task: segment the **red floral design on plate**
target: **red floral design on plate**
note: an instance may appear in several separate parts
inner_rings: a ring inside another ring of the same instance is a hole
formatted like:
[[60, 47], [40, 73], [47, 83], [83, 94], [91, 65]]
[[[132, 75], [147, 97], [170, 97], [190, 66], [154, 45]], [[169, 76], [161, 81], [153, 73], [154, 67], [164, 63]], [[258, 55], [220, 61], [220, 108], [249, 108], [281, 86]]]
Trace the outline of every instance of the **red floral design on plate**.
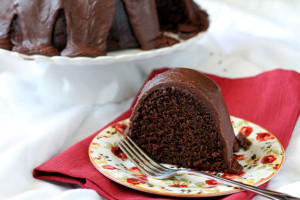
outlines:
[[125, 130], [127, 127], [127, 125], [118, 123], [116, 124], [115, 124], [111, 127], [115, 128], [116, 131], [122, 134], [123, 134]]
[[260, 178], [258, 182], [263, 182], [267, 179], [265, 178], [261, 178], [261, 180]]
[[216, 185], [221, 184], [216, 181], [211, 179], [212, 180], [206, 180], [205, 183], [209, 185]]
[[176, 187], [183, 188], [187, 188], [188, 186], [189, 185], [179, 184], [173, 184], [175, 185], [170, 185], [170, 187]]
[[253, 160], [254, 164], [258, 164], [257, 163], [259, 160], [259, 158], [255, 159], [254, 162]]
[[261, 160], [261, 163], [265, 164], [272, 163], [276, 160], [276, 159], [275, 155], [266, 155], [268, 156], [264, 156]]
[[141, 170], [137, 167], [133, 166], [135, 167], [131, 167], [130, 166], [129, 171], [136, 172], [141, 172]]
[[146, 180], [136, 178], [127, 178], [127, 182], [135, 185], [140, 184], [144, 184], [148, 181]]
[[142, 174], [133, 174], [131, 175], [139, 179], [141, 179], [147, 181], [148, 179], [148, 177], [146, 175]]
[[127, 159], [127, 157], [118, 146], [113, 147], [111, 148], [111, 152], [116, 156], [121, 159]]
[[208, 171], [202, 171], [209, 174], [214, 174], [216, 172]]
[[236, 154], [235, 159], [241, 161], [247, 159], [243, 156], [246, 156], [243, 154], [241, 155], [237, 155]]
[[99, 156], [94, 158], [96, 160], [100, 160], [102, 158]]
[[274, 164], [276, 165], [272, 168], [278, 170], [280, 165], [278, 164]]
[[247, 173], [243, 172], [239, 174], [226, 174], [226, 173], [222, 175], [223, 178], [232, 179], [240, 178], [241, 177]]
[[113, 167], [115, 166], [109, 165], [103, 165], [102, 167], [103, 169], [114, 170], [118, 168]]
[[203, 189], [207, 189], [216, 188], [216, 186], [211, 186], [207, 187], [202, 187]]
[[241, 127], [242, 128], [238, 131], [241, 133], [245, 136], [249, 136], [253, 131], [253, 128], [250, 126], [245, 126]]
[[269, 133], [261, 133], [257, 134], [256, 140], [261, 141], [259, 142], [264, 141], [275, 139], [274, 138], [274, 136]]

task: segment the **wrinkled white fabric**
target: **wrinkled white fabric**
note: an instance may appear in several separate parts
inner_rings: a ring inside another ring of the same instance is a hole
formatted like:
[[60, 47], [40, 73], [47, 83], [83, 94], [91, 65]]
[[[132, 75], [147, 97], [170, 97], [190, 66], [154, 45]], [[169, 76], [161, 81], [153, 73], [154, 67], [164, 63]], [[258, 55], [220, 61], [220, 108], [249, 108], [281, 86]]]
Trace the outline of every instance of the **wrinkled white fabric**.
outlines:
[[[29, 200], [47, 199], [51, 200], [102, 199], [95, 191], [79, 188], [73, 185], [37, 180], [32, 177], [32, 170], [72, 145], [98, 130], [130, 107], [133, 97], [118, 103], [109, 103], [101, 106], [89, 105], [81, 105], [57, 101], [47, 97], [41, 96], [33, 81], [23, 80], [15, 73], [8, 72], [4, 66], [8, 64], [0, 62], [0, 176], [0, 199]], [[180, 52], [163, 56], [154, 59], [133, 63], [139, 66], [145, 77], [154, 68], [169, 66], [178, 66], [195, 68], [208, 73], [226, 77], [241, 77], [252, 76], [262, 72], [277, 68], [290, 69], [300, 72], [300, 2], [296, 0], [254, 0], [245, 2], [238, 0], [197, 0], [210, 14], [211, 25], [207, 33], [202, 36], [196, 44]], [[285, 160], [281, 170], [270, 182], [268, 188], [300, 197], [300, 120], [298, 120], [287, 150]], [[255, 197], [256, 200], [264, 198]]]

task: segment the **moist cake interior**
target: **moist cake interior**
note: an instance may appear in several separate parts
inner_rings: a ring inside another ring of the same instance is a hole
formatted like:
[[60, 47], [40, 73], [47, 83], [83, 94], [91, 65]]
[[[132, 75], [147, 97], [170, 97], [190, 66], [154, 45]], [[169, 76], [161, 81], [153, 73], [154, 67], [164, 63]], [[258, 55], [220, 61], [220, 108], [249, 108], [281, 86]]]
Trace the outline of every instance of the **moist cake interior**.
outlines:
[[169, 163], [179, 165], [183, 167], [192, 167], [200, 170], [227, 171], [226, 167], [224, 163], [223, 148], [217, 129], [216, 123], [211, 115], [212, 111], [199, 98], [195, 98], [189, 91], [182, 90], [172, 87], [168, 87], [163, 89], [159, 89], [153, 92], [144, 100], [143, 104], [138, 111], [137, 120], [133, 121], [131, 125], [133, 128], [131, 138], [141, 147], [157, 161], [164, 163]]

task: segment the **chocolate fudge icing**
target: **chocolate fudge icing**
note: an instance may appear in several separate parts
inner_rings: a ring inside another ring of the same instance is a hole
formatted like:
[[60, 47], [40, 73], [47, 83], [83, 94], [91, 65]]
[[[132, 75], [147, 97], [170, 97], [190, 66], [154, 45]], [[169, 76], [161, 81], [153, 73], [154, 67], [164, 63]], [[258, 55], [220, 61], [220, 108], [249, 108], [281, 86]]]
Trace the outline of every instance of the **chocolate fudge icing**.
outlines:
[[160, 162], [175, 164], [180, 166], [194, 168], [200, 170], [206, 170], [230, 173], [240, 173], [243, 168], [236, 160], [233, 155], [233, 145], [236, 140], [227, 108], [218, 85], [208, 77], [197, 71], [191, 69], [181, 68], [175, 68], [158, 75], [148, 82], [143, 88], [130, 118], [130, 123], [124, 135], [129, 136], [143, 149], [156, 160]]
[[107, 51], [122, 49], [133, 48], [139, 48], [140, 46], [132, 30], [127, 13], [125, 7], [125, 6], [122, 0], [116, 0], [116, 8], [113, 22], [108, 36], [107, 43]]
[[[30, 55], [35, 54], [40, 54], [49, 56], [60, 55], [73, 57], [78, 56], [82, 56], [95, 57], [101, 55], [106, 55], [106, 51], [129, 48], [140, 48], [145, 50], [173, 45], [179, 41], [164, 36], [161, 31], [161, 27], [157, 10], [160, 10], [169, 5], [164, 5], [156, 4], [158, 1], [148, 0], [137, 1], [127, 0], [53, 0], [49, 1], [45, 0], [0, 0], [0, 6], [3, 12], [0, 13], [0, 48], [2, 48]], [[188, 14], [178, 20], [198, 28], [187, 31], [190, 33], [196, 33], [206, 30], [207, 26], [202, 24], [208, 24], [208, 17], [206, 13], [198, 8], [191, 0], [181, 0], [185, 6], [186, 11], [179, 8], [177, 9]], [[176, 20], [170, 20], [169, 23], [177, 23]], [[174, 3], [171, 1], [166, 1], [170, 5]], [[198, 17], [202, 15], [201, 19]]]
[[242, 133], [238, 133], [237, 138], [236, 136], [239, 146], [245, 149], [246, 150], [248, 150], [252, 144], [252, 142], [246, 138], [247, 137], [242, 134]]

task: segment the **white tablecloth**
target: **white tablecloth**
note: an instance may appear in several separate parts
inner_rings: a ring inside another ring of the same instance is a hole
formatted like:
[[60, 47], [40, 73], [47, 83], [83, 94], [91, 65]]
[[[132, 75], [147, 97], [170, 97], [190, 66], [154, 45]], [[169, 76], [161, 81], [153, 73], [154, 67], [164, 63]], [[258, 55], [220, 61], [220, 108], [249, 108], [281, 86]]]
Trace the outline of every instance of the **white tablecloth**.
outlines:
[[[30, 200], [49, 199], [55, 200], [62, 199], [103, 199], [94, 190], [81, 189], [69, 184], [62, 184], [38, 180], [32, 178], [32, 170], [78, 141], [93, 133], [102, 127], [129, 108], [134, 97], [118, 103], [111, 103], [100, 106], [71, 104], [63, 103], [42, 96], [37, 92], [35, 84], [21, 79], [15, 74], [1, 69], [2, 64], [0, 59], [0, 179], [0, 199]], [[277, 68], [291, 69], [300, 72], [300, 1], [294, 0], [253, 0], [245, 2], [238, 0], [199, 0], [200, 4], [210, 13], [211, 25], [209, 31], [192, 47], [185, 50], [175, 57], [169, 56], [161, 57], [150, 61], [137, 63], [145, 72], [149, 72], [151, 68], [169, 65], [195, 68], [205, 72], [227, 77], [239, 77], [252, 76], [262, 72]], [[300, 197], [300, 120], [298, 120], [289, 145], [286, 152], [286, 158], [282, 168], [279, 172], [271, 181], [268, 188]], [[256, 197], [257, 200], [263, 197]]]

